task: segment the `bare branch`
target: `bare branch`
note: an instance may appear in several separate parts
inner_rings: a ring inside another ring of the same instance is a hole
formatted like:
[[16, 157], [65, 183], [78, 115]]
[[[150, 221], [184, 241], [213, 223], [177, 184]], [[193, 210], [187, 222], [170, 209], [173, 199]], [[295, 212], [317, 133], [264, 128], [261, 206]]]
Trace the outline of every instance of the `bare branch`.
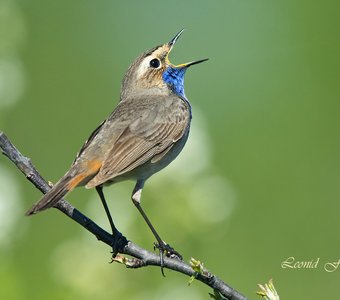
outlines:
[[[198, 280], [211, 287], [217, 293], [230, 300], [246, 300], [247, 298], [231, 287], [206, 269], [202, 267], [199, 272], [195, 271], [190, 265], [180, 260], [164, 257], [164, 267], [192, 277], [193, 276]], [[0, 132], [0, 148], [2, 153], [9, 158], [34, 186], [45, 194], [51, 187], [41, 176], [32, 163], [30, 159], [22, 155], [18, 150], [11, 142], [3, 132]], [[148, 266], [161, 266], [160, 258], [158, 254], [148, 251], [129, 241], [128, 242], [124, 236], [120, 236], [118, 248], [120, 254], [132, 256], [132, 258], [127, 258], [123, 256], [119, 255], [112, 260], [125, 264], [129, 268], [138, 268]], [[55, 207], [93, 234], [98, 239], [111, 247], [117, 240], [113, 236], [103, 229], [90, 219], [75, 208], [66, 200], [62, 199], [57, 203]]]

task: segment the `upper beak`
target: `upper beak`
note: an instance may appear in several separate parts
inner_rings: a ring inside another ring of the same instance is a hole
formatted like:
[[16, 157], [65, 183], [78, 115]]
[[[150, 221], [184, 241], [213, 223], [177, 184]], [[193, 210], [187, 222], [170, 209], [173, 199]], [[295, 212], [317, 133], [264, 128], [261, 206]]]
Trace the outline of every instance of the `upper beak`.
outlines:
[[181, 30], [170, 40], [168, 44], [170, 48], [170, 51], [171, 49], [178, 39], [183, 32], [185, 30], [183, 29]]
[[[203, 59], [186, 63], [177, 65], [173, 65], [174, 67], [179, 68], [187, 68], [193, 65], [201, 63], [208, 60], [208, 58], [204, 59]], [[169, 54], [173, 46], [177, 41], [178, 39], [181, 35], [183, 33], [184, 29], [182, 29], [168, 42], [169, 50], [168, 54]], [[167, 60], [169, 64], [171, 64], [170, 63], [167, 56]]]

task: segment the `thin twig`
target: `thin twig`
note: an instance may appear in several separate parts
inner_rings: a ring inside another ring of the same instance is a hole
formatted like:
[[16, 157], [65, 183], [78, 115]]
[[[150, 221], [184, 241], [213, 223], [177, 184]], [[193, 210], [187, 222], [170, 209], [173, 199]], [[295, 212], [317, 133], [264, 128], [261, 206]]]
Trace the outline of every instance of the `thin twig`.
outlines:
[[[211, 287], [214, 291], [219, 293], [228, 300], [246, 300], [247, 298], [221, 280], [216, 276], [204, 268], [199, 272], [195, 271], [190, 265], [182, 261], [165, 257], [164, 260], [164, 267], [192, 277], [193, 276], [198, 280]], [[41, 176], [32, 163], [30, 159], [22, 155], [18, 150], [11, 142], [3, 132], [0, 132], [0, 148], [3, 154], [10, 159], [34, 186], [45, 194], [51, 187]], [[138, 268], [148, 266], [160, 266], [161, 264], [159, 255], [142, 248], [130, 241], [127, 241], [123, 235], [119, 240], [120, 244], [118, 248], [120, 253], [134, 257], [129, 259], [124, 257], [120, 260], [129, 268]], [[57, 203], [55, 207], [97, 237], [97, 239], [112, 247], [113, 243], [117, 242], [113, 236], [99, 226], [75, 208], [66, 200], [62, 199]], [[119, 256], [114, 261], [120, 261]]]

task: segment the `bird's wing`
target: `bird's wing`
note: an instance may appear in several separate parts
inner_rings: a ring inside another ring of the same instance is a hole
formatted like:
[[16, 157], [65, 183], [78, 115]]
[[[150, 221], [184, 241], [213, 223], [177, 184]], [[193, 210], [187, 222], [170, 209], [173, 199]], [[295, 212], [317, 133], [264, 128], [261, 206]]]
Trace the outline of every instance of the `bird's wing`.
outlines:
[[88, 147], [100, 131], [105, 123], [106, 123], [106, 120], [104, 120], [91, 134], [87, 140], [85, 142], [82, 147], [77, 154], [75, 160], [74, 159], [73, 164], [75, 164], [75, 163], [78, 159]]
[[[89, 188], [102, 184], [115, 177], [124, 174], [149, 161], [156, 162], [185, 134], [190, 122], [190, 108], [186, 102], [174, 96], [161, 97], [148, 97], [147, 101], [138, 100], [134, 99], [136, 108], [132, 109], [127, 109], [130, 115], [121, 113], [122, 120], [129, 119], [125, 127], [111, 145], [111, 149], [106, 153], [105, 158], [97, 175], [85, 186]], [[112, 119], [112, 126], [117, 126], [116, 121], [117, 117], [113, 115], [108, 120]], [[131, 105], [126, 103], [127, 107]], [[120, 107], [121, 111], [125, 110]], [[105, 141], [109, 143], [112, 141]]]

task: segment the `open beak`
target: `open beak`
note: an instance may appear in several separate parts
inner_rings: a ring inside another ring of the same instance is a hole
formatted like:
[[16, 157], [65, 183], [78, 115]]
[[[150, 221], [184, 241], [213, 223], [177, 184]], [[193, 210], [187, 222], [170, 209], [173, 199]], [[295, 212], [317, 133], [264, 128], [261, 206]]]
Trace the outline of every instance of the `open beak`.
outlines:
[[182, 29], [168, 42], [169, 50], [166, 59], [168, 64], [169, 64], [176, 68], [187, 68], [193, 65], [198, 64], [204, 62], [208, 60], [208, 58], [199, 60], [186, 63], [177, 65], [172, 65], [169, 60], [168, 57], [168, 56], [172, 49], [174, 44], [176, 43], [178, 39], [181, 35], [183, 33], [184, 29]]

